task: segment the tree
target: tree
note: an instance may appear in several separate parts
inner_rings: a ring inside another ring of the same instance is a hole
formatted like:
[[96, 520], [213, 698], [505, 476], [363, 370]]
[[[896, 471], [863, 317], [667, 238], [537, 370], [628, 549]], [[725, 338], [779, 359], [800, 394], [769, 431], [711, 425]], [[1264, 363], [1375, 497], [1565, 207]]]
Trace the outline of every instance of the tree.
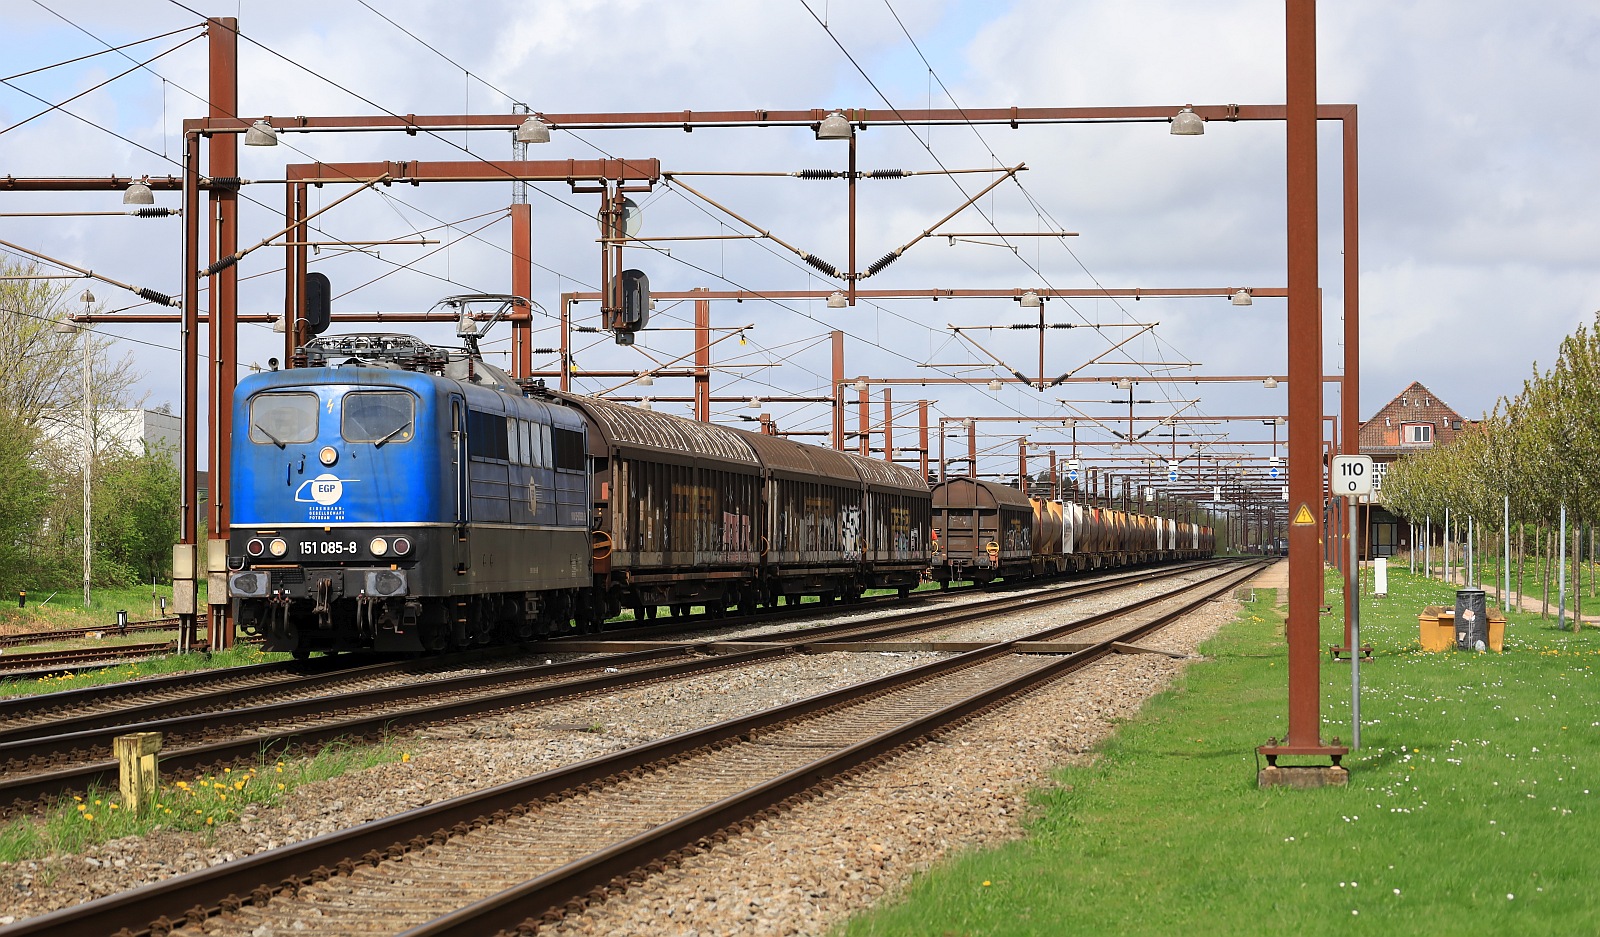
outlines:
[[0, 591], [9, 596], [33, 584], [43, 570], [46, 581], [58, 581], [59, 569], [45, 569], [52, 565], [42, 550], [47, 541], [43, 525], [52, 493], [44, 472], [31, 461], [37, 431], [0, 409], [0, 476], [6, 480], [0, 498]]
[[[0, 407], [30, 425], [69, 419], [68, 414], [82, 412], [83, 339], [80, 331], [58, 331], [56, 327], [84, 309], [73, 307], [72, 288], [53, 285], [59, 281], [0, 279]], [[131, 387], [143, 376], [133, 369], [131, 354], [114, 361], [110, 355], [112, 339], [89, 332], [92, 378], [91, 395], [92, 409], [126, 406], [131, 398]], [[37, 275], [41, 271], [35, 264], [0, 261], [0, 277]], [[90, 305], [89, 312], [101, 312], [104, 305]]]
[[[133, 403], [131, 389], [142, 376], [133, 369], [131, 356], [111, 358], [112, 338], [72, 325], [69, 317], [80, 312], [98, 313], [103, 306], [73, 307], [77, 286], [65, 287], [53, 280], [0, 278], [0, 434], [0, 472], [4, 473], [0, 488], [0, 541], [1, 581], [56, 586], [75, 581], [83, 543], [82, 484], [85, 457], [94, 460], [103, 449], [101, 412], [109, 408], [127, 408]], [[34, 277], [41, 271], [37, 264], [0, 260], [0, 277]], [[86, 342], [90, 372], [88, 427], [84, 427], [84, 374]]]
[[101, 459], [95, 468], [94, 533], [97, 580], [124, 585], [167, 578], [171, 572], [172, 546], [179, 536], [180, 473], [167, 453], [147, 450], [140, 455], [117, 455]]

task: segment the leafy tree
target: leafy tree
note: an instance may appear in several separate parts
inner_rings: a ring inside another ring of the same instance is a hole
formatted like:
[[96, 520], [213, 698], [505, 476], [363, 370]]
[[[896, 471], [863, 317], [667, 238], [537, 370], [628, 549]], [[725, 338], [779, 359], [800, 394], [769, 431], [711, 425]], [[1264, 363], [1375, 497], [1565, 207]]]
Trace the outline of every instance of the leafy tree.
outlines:
[[97, 580], [124, 585], [167, 578], [170, 574], [172, 547], [179, 535], [180, 472], [167, 453], [148, 450], [138, 455], [118, 455], [101, 459], [95, 470], [93, 531]]
[[[28, 425], [81, 420], [83, 385], [83, 333], [76, 329], [58, 330], [71, 316], [85, 311], [73, 301], [73, 288], [56, 285], [61, 281], [0, 279], [0, 408], [12, 413]], [[133, 369], [131, 354], [114, 361], [109, 354], [113, 340], [90, 331], [88, 338], [92, 368], [91, 409], [128, 406], [132, 386], [143, 376]], [[36, 275], [41, 271], [35, 264], [0, 261], [0, 277]], [[92, 305], [89, 311], [99, 313], [104, 305]]]
[[[85, 456], [98, 462], [105, 454], [108, 430], [100, 415], [107, 409], [132, 407], [131, 390], [141, 376], [132, 366], [131, 356], [111, 358], [112, 339], [71, 323], [71, 316], [86, 311], [74, 303], [79, 288], [53, 280], [3, 278], [39, 274], [37, 265], [0, 259], [0, 435], [1, 508], [0, 513], [0, 583], [14, 581], [35, 587], [62, 586], [79, 580], [82, 548], [82, 475]], [[96, 512], [134, 509], [113, 494], [100, 498]], [[121, 553], [109, 557], [110, 582], [128, 578]], [[86, 350], [89, 365], [88, 420], [85, 426], [84, 373]], [[87, 311], [95, 314], [104, 307], [92, 304]]]
[[43, 471], [30, 460], [35, 448], [36, 430], [0, 408], [0, 475], [5, 481], [0, 503], [0, 591], [9, 596], [32, 585], [43, 567], [52, 565], [41, 556], [46, 539], [42, 524], [52, 493]]

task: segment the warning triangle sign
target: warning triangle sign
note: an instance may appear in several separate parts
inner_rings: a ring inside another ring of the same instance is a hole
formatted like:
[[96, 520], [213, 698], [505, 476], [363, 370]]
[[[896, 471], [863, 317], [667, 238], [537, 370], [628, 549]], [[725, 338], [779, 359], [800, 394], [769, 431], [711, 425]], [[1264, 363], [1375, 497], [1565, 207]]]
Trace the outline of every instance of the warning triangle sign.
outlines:
[[1299, 507], [1291, 523], [1296, 526], [1314, 526], [1316, 522], [1306, 503], [1302, 503]]

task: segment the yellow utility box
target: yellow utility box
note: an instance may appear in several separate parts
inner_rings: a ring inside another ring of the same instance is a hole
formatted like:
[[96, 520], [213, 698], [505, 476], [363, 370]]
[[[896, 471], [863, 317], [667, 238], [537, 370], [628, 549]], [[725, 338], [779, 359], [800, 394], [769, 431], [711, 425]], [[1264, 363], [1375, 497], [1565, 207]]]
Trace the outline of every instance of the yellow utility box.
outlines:
[[1425, 652], [1445, 651], [1455, 646], [1454, 618], [1454, 610], [1436, 606], [1427, 606], [1419, 616], [1420, 645]]
[[[1419, 616], [1419, 639], [1423, 651], [1430, 652], [1450, 650], [1456, 646], [1455, 614], [1453, 609], [1436, 606], [1427, 606]], [[1496, 653], [1503, 653], [1503, 648], [1506, 620], [1503, 614], [1492, 610], [1488, 614], [1488, 649]]]
[[1496, 653], [1503, 653], [1504, 636], [1506, 624], [1506, 620], [1503, 615], [1491, 610], [1488, 615], [1489, 633], [1489, 649]]

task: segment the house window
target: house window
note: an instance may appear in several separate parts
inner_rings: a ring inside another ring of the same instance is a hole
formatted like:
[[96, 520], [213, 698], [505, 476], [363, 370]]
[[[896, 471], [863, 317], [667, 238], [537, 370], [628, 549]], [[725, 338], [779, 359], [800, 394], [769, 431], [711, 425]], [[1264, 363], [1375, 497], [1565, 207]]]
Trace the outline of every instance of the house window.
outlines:
[[1429, 423], [1411, 423], [1402, 425], [1402, 443], [1409, 445], [1418, 445], [1431, 444], [1433, 440], [1433, 426]]

